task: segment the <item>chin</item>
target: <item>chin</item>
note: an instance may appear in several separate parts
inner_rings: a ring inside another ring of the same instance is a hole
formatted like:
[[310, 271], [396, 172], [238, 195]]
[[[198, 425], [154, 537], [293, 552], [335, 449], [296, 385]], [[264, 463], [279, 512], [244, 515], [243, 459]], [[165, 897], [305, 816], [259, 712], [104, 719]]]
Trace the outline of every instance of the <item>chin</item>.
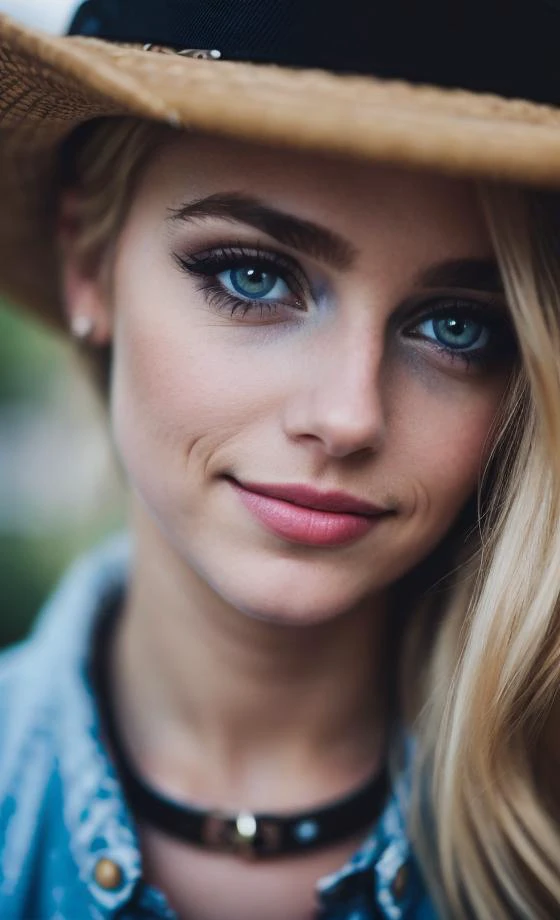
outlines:
[[342, 617], [348, 612], [348, 608], [328, 608], [324, 605], [308, 604], [304, 606], [292, 606], [273, 604], [267, 606], [263, 604], [257, 605], [243, 603], [240, 598], [240, 603], [235, 606], [242, 614], [252, 619], [268, 624], [286, 628], [293, 627], [299, 628], [314, 627], [322, 625]]
[[254, 571], [246, 573], [244, 578], [238, 572], [231, 579], [224, 573], [214, 587], [226, 602], [245, 615], [253, 619], [282, 626], [316, 626], [342, 617], [365, 601], [368, 595], [358, 591], [350, 592], [347, 578], [324, 579], [317, 570], [306, 573], [300, 570], [297, 574], [286, 574], [282, 577], [266, 577], [263, 572], [257, 579]]

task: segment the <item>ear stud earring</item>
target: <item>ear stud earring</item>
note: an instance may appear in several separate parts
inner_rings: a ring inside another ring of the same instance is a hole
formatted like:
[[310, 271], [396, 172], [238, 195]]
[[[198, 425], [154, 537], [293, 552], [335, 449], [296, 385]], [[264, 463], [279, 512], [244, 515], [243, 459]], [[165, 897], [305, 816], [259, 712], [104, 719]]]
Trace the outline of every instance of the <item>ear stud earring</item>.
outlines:
[[85, 314], [81, 314], [73, 317], [71, 324], [71, 330], [74, 337], [82, 341], [85, 341], [89, 339], [94, 331], [95, 325], [93, 318]]

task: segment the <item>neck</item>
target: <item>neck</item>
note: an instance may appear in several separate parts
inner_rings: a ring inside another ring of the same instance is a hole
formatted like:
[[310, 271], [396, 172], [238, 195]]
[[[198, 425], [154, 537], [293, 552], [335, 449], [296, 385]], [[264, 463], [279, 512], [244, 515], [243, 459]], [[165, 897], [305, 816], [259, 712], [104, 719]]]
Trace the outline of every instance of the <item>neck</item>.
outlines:
[[116, 712], [126, 746], [143, 775], [170, 794], [224, 806], [242, 804], [263, 810], [282, 807], [295, 808], [309, 804], [314, 794], [308, 789], [325, 789], [325, 796], [341, 794], [370, 777], [382, 765], [384, 753], [385, 672], [382, 663], [386, 622], [384, 597], [347, 612], [326, 623], [302, 627], [282, 626], [252, 618], [225, 603], [172, 549], [156, 527], [140, 513], [137, 520], [135, 558], [126, 603], [118, 624], [111, 660]]

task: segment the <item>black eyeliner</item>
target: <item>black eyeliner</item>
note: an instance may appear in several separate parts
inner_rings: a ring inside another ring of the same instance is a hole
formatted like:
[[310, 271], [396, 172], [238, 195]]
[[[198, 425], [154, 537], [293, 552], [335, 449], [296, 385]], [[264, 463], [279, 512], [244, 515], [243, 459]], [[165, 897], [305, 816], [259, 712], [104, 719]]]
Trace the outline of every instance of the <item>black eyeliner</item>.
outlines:
[[[444, 356], [444, 359], [452, 363], [458, 360], [468, 367], [472, 364], [487, 369], [511, 362], [517, 353], [517, 342], [512, 322], [507, 308], [502, 301], [469, 299], [446, 295], [424, 301], [408, 318], [408, 322], [400, 329], [406, 334], [424, 342], [431, 348]], [[422, 335], [413, 335], [413, 329], [425, 322], [438, 320], [447, 317], [469, 319], [487, 328], [490, 334], [490, 342], [479, 349], [469, 349], [453, 348]]]
[[261, 268], [269, 271], [273, 268], [284, 280], [293, 282], [291, 286], [297, 288], [297, 296], [301, 298], [309, 291], [309, 283], [304, 272], [298, 262], [285, 254], [256, 247], [249, 247], [239, 244], [216, 245], [207, 250], [190, 255], [178, 254], [174, 257], [183, 269], [193, 274], [208, 275], [214, 275], [231, 269], [248, 267]]
[[[233, 319], [237, 315], [244, 317], [257, 314], [260, 321], [275, 316], [281, 306], [291, 310], [303, 311], [305, 303], [310, 294], [308, 279], [296, 260], [275, 251], [229, 243], [225, 245], [215, 245], [208, 249], [189, 255], [175, 253], [173, 257], [181, 270], [199, 279], [198, 289], [205, 297], [210, 308], [218, 312], [228, 312]], [[237, 297], [217, 279], [217, 275], [230, 270], [246, 268], [256, 268], [273, 274], [284, 281], [295, 299], [292, 303], [280, 300], [265, 300]]]

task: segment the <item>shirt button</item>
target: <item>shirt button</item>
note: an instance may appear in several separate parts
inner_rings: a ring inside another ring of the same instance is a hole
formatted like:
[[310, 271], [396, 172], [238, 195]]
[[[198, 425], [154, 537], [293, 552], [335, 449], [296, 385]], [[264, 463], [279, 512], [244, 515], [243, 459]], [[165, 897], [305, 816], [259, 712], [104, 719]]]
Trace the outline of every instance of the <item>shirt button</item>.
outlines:
[[408, 866], [405, 862], [398, 870], [392, 883], [391, 888], [393, 894], [396, 899], [399, 900], [404, 896], [407, 886], [409, 878], [409, 870]]
[[124, 877], [122, 869], [117, 863], [110, 859], [106, 858], [100, 858], [95, 867], [94, 876], [96, 881], [99, 886], [104, 889], [113, 891], [121, 887], [123, 883]]

